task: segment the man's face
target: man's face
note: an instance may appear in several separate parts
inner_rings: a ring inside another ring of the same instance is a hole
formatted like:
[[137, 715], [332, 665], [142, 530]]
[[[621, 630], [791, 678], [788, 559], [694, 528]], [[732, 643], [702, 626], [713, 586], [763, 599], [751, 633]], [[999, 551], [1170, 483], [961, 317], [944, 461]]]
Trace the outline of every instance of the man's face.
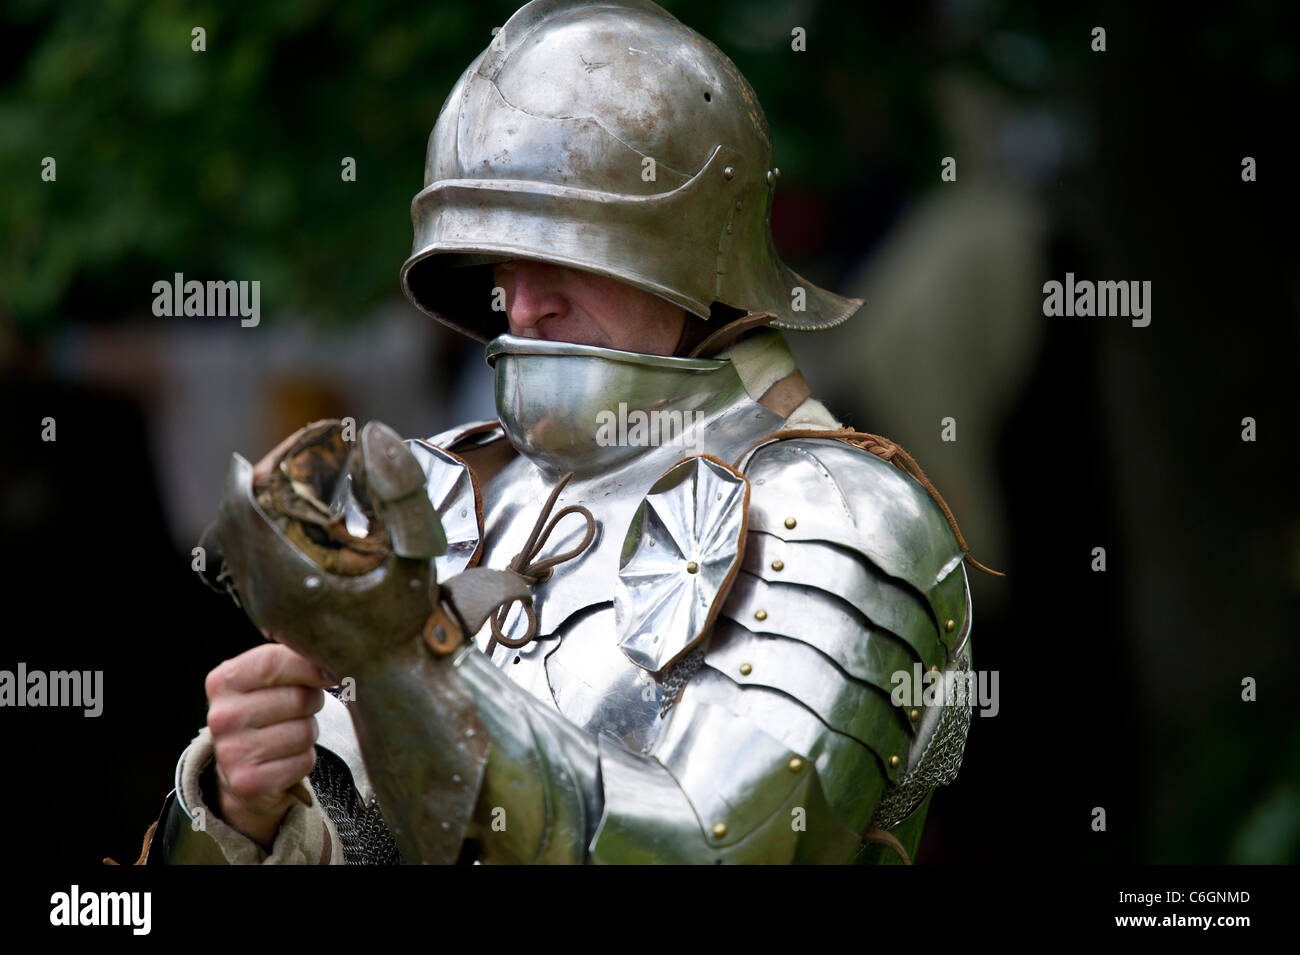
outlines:
[[671, 355], [682, 335], [685, 318], [684, 310], [655, 295], [611, 279], [571, 268], [527, 259], [518, 259], [494, 265], [494, 284], [505, 290], [507, 316], [511, 334], [521, 337], [570, 342], [657, 355]]

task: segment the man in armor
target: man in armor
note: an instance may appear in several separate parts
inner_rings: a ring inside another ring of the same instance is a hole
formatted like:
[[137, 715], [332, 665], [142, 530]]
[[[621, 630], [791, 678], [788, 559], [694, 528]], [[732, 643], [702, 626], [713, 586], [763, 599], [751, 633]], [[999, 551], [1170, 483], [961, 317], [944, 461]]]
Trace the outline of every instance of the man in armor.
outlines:
[[[971, 614], [964, 545], [946, 507], [905, 452], [885, 440], [844, 429], [811, 395], [778, 330], [819, 331], [840, 324], [862, 305], [815, 287], [782, 264], [771, 242], [769, 214], [780, 175], [756, 94], [723, 52], [650, 1], [534, 0], [514, 14], [453, 87], [429, 139], [424, 189], [413, 199], [414, 248], [400, 275], [407, 295], [420, 310], [485, 344], [496, 378], [497, 419], [406, 442], [373, 422], [353, 449], [329, 423], [299, 431], [254, 468], [236, 455], [217, 527], [227, 582], [256, 623], [279, 640], [223, 663], [208, 676], [209, 723], [185, 752], [147, 855], [152, 863], [599, 862], [746, 863], [906, 861], [915, 851], [932, 791], [957, 775], [971, 707], [893, 701], [899, 674], [969, 670]], [[320, 692], [353, 676], [355, 693]]]

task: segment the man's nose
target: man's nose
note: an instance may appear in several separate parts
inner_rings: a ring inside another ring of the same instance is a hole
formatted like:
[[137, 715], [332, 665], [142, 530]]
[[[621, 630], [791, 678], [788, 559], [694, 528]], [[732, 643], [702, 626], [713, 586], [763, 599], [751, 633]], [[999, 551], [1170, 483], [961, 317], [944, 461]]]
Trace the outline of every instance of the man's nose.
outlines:
[[544, 263], [527, 260], [516, 260], [510, 272], [513, 287], [507, 305], [507, 313], [511, 323], [519, 329], [534, 328], [545, 319], [565, 316], [569, 310], [569, 301], [560, 289], [559, 268]]

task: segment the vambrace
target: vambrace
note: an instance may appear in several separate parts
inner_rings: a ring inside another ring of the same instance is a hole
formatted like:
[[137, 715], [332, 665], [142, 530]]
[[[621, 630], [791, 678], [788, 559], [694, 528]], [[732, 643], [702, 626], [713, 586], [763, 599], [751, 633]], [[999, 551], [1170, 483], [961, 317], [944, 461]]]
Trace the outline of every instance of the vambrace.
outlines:
[[483, 862], [534, 863], [582, 863], [600, 811], [601, 797], [595, 740], [505, 678], [482, 653], [469, 645], [453, 662], [477, 704], [478, 716], [492, 740], [470, 837], [480, 842]]

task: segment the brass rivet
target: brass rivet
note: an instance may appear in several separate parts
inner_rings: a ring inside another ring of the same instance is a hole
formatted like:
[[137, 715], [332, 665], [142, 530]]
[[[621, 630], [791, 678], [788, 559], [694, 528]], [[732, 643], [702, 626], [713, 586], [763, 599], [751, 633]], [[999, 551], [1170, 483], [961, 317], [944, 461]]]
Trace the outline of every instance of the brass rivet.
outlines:
[[790, 772], [797, 773], [801, 771], [804, 764], [802, 759], [798, 757], [794, 757], [788, 761], [788, 768]]
[[730, 180], [734, 178], [735, 172], [734, 167], [729, 165], [723, 168], [723, 174], [725, 179]]
[[719, 822], [714, 825], [712, 831], [715, 838], [721, 839], [727, 834], [727, 827], [725, 823]]
[[752, 665], [748, 663], [743, 663], [739, 668], [740, 673], [745, 676], [749, 675], [752, 671]]
[[689, 561], [686, 566], [687, 572], [693, 574], [697, 572], [699, 568], [697, 562], [693, 561]]
[[763, 621], [767, 619], [767, 612], [761, 609], [756, 611], [754, 615], [756, 620]]
[[899, 755], [891, 755], [889, 759], [889, 763], [892, 768], [897, 768], [900, 764], [901, 761]]
[[796, 519], [793, 517], [787, 517], [784, 522], [784, 526], [788, 529], [793, 529], [796, 527], [797, 523]]
[[784, 568], [784, 564], [782, 560], [777, 559], [777, 560], [772, 561], [771, 566], [772, 570], [777, 571], [782, 571]]
[[951, 633], [955, 628], [955, 621], [952, 619], [948, 619], [945, 625], [947, 632]]
[[930, 672], [939, 672], [939, 669], [937, 665], [932, 665], [928, 668]]
[[919, 709], [912, 708], [909, 713], [909, 716], [912, 721], [916, 721], [920, 718], [920, 713]]

